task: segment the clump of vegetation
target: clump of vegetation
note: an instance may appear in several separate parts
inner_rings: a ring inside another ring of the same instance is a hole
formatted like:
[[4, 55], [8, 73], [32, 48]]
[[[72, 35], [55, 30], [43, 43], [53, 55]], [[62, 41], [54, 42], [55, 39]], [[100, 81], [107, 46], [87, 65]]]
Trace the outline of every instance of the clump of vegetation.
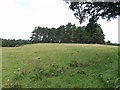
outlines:
[[14, 80], [18, 80], [23, 78], [22, 77], [25, 75], [25, 72], [17, 72], [19, 73], [14, 73]]
[[49, 73], [50, 71], [51, 76], [58, 76], [66, 71], [65, 70], [64, 68], [54, 64], [51, 64], [51, 67]]
[[81, 70], [77, 71], [77, 73], [86, 75], [86, 72], [84, 70]]
[[72, 68], [77, 67], [78, 67], [78, 62], [74, 60], [75, 61], [70, 62], [70, 67], [74, 67]]
[[43, 78], [44, 72], [43, 68], [33, 68], [35, 69], [31, 72], [34, 74], [30, 77], [33, 81], [39, 80], [42, 80]]

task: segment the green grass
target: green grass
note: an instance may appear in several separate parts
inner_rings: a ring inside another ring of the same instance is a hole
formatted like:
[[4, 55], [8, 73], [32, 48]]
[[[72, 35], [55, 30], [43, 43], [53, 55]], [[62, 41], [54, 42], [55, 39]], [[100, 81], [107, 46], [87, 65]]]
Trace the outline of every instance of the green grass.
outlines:
[[118, 79], [118, 47], [116, 46], [99, 45], [87, 44], [51, 44], [44, 43], [40, 44], [35, 44], [27, 45], [19, 47], [3, 47], [3, 53], [2, 51], [3, 56], [2, 67], [2, 83], [4, 88], [13, 88], [17, 87], [22, 88], [114, 88], [119, 86]]

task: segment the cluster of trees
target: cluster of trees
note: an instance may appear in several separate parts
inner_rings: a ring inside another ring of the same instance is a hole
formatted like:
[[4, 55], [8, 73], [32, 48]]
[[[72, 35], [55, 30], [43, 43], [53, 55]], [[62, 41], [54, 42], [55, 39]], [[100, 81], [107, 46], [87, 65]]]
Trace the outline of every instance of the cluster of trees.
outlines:
[[11, 39], [0, 39], [1, 40], [2, 40], [2, 45], [0, 46], [5, 47], [15, 47], [27, 44], [31, 44], [32, 43], [31, 40], [24, 40], [18, 39], [20, 40]]
[[92, 23], [88, 23], [87, 26], [79, 27], [75, 26], [75, 24], [71, 25], [73, 24], [69, 23], [65, 26], [63, 25], [57, 28], [50, 28], [52, 29], [45, 27], [35, 27], [35, 28], [32, 33], [31, 39], [32, 43], [87, 43], [87, 44], [91, 43], [96, 44], [94, 43], [99, 44], [103, 44], [105, 43], [104, 38], [105, 35], [104, 35], [102, 30], [99, 24], [94, 24], [91, 22]]
[[26, 40], [18, 39], [19, 40], [12, 39], [0, 39], [1, 40], [2, 40], [2, 47], [15, 47], [27, 44], [38, 43], [82, 43], [87, 44], [85, 43], [90, 44], [90, 43], [97, 44], [101, 44], [112, 45], [119, 46], [120, 44], [115, 43], [111, 43], [110, 41], [105, 42], [104, 39], [104, 35], [102, 30], [99, 24], [90, 22], [86, 25], [88, 26], [78, 27], [74, 25], [76, 24], [67, 23], [69, 24], [60, 26], [57, 28], [40, 27], [39, 26], [34, 29], [32, 33], [31, 39], [30, 40]]

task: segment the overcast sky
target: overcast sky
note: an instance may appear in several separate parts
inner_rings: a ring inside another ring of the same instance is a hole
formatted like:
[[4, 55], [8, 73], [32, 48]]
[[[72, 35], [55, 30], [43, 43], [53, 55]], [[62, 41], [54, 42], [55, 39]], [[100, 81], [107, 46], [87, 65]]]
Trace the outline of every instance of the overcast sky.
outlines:
[[[0, 0], [0, 38], [9, 39], [30, 39], [31, 33], [35, 27], [39, 26], [42, 27], [49, 27], [49, 28], [53, 27], [57, 28], [58, 27], [61, 25], [65, 25], [69, 22], [73, 23], [71, 24], [76, 24], [76, 26], [81, 26], [86, 25], [86, 23], [84, 23], [81, 25], [80, 25], [78, 20], [74, 17], [74, 12], [69, 9], [67, 4], [62, 0]], [[114, 43], [117, 43], [118, 41], [118, 19], [113, 20], [110, 22], [108, 22], [105, 20], [100, 19], [99, 22], [100, 23], [102, 28], [105, 35], [105, 41], [109, 40]]]

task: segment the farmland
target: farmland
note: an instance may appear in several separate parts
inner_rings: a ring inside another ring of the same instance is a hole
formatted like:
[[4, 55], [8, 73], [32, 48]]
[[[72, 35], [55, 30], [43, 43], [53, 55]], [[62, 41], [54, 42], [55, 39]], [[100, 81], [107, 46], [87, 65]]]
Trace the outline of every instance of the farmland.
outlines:
[[49, 43], [42, 43], [38, 44], [31, 44], [18, 47], [2, 47], [2, 84], [4, 88], [114, 88], [118, 86], [118, 47], [116, 46], [103, 45], [95, 44], [65, 44], [63, 43], [59, 44], [53, 43], [55, 44]]

